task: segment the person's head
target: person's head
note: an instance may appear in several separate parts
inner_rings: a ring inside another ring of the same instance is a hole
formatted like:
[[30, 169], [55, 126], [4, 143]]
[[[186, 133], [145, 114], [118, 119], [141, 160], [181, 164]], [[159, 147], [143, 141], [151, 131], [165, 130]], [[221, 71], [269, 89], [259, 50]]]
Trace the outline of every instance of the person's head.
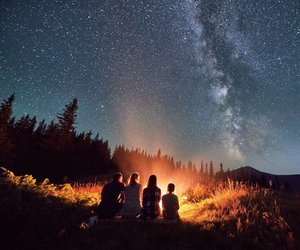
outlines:
[[119, 172], [117, 173], [113, 176], [113, 181], [122, 182], [123, 181], [123, 177], [122, 173]]
[[147, 186], [149, 188], [158, 186], [157, 185], [157, 177], [155, 175], [151, 175], [149, 178]]
[[169, 183], [167, 189], [167, 190], [169, 193], [173, 193], [175, 190], [175, 185], [173, 183]]
[[136, 172], [135, 172], [131, 174], [129, 181], [129, 185], [133, 185], [131, 186], [138, 184], [139, 180], [139, 174]]

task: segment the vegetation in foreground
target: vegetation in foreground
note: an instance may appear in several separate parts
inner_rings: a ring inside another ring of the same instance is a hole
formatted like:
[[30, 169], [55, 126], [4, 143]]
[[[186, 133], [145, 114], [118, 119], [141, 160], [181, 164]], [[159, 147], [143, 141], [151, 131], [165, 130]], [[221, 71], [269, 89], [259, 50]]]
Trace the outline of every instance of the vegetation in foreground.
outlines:
[[185, 190], [180, 196], [181, 210], [180, 208], [181, 222], [177, 224], [163, 224], [133, 221], [100, 221], [94, 228], [82, 231], [79, 227], [80, 223], [88, 218], [89, 212], [99, 201], [99, 193], [102, 188], [101, 184], [91, 184], [71, 186], [70, 184], [55, 185], [46, 180], [38, 184], [31, 175], [17, 176], [2, 167], [0, 181], [0, 217], [4, 233], [1, 237], [1, 249], [96, 249], [141, 248], [148, 249], [153, 248], [168, 249], [175, 248], [184, 249], [188, 248], [217, 249], [293, 249], [299, 248], [300, 202], [299, 195], [290, 193], [282, 193], [241, 183], [229, 181], [209, 185], [197, 184], [192, 188]]

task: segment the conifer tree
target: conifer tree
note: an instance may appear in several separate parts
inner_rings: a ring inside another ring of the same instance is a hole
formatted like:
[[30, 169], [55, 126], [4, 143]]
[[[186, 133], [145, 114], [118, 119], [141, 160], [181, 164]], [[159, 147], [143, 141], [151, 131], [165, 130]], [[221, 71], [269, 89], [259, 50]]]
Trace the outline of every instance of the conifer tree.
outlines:
[[175, 169], [175, 164], [174, 159], [175, 158], [171, 157], [170, 162], [170, 167], [172, 170], [173, 172]]
[[204, 173], [204, 167], [203, 160], [201, 160], [200, 173], [200, 175], [203, 175]]
[[209, 177], [212, 178], [213, 178], [214, 174], [213, 162], [211, 160], [209, 170]]
[[223, 164], [221, 161], [220, 165], [220, 169], [218, 175], [219, 179], [224, 179], [224, 171]]
[[220, 166], [220, 173], [223, 174], [224, 172], [223, 163], [221, 161]]
[[62, 114], [58, 114], [57, 118], [58, 118], [59, 121], [58, 126], [60, 134], [61, 137], [66, 140], [69, 140], [71, 136], [75, 135], [75, 127], [77, 115], [76, 113], [78, 108], [78, 103], [76, 98], [74, 98], [70, 103], [65, 106], [65, 109], [64, 109]]
[[36, 137], [40, 138], [41, 137], [44, 135], [45, 135], [46, 129], [47, 125], [46, 127], [45, 119], [41, 121], [38, 126], [34, 133]]
[[4, 100], [5, 101], [1, 104], [0, 111], [0, 128], [5, 128], [6, 125], [7, 127], [11, 119], [12, 113], [12, 105], [15, 99], [15, 95], [13, 93], [8, 99]]
[[14, 99], [15, 101], [15, 96], [13, 93], [8, 99], [4, 100], [0, 107], [0, 164], [7, 165], [11, 165], [14, 157], [14, 146], [10, 137], [10, 136], [9, 132], [12, 118], [12, 106]]
[[197, 174], [197, 171], [196, 166], [197, 165], [193, 164], [193, 173], [196, 174]]
[[157, 154], [157, 155], [158, 160], [161, 156], [161, 149], [159, 147]]
[[193, 164], [191, 160], [189, 160], [187, 166], [187, 170], [190, 172], [194, 171], [193, 170]]

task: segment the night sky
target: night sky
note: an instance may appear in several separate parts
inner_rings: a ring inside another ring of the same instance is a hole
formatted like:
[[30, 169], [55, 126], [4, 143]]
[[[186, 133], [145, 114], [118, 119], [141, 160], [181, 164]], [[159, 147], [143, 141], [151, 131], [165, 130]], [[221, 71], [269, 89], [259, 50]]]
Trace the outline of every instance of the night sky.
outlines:
[[222, 161], [225, 169], [249, 165], [263, 171], [279, 174], [300, 173], [300, 0], [294, 0], [147, 0], [81, 0], [73, 1], [44, 0], [28, 1], [0, 0], [0, 95], [1, 101], [15, 91], [14, 115], [19, 117], [26, 113], [49, 122], [76, 96], [79, 102], [77, 131], [91, 131], [109, 141], [112, 151], [117, 144], [144, 148], [150, 153], [155, 153], [160, 146], [162, 153], [174, 155], [175, 159], [185, 161], [190, 159], [196, 162], [213, 160], [217, 166]]

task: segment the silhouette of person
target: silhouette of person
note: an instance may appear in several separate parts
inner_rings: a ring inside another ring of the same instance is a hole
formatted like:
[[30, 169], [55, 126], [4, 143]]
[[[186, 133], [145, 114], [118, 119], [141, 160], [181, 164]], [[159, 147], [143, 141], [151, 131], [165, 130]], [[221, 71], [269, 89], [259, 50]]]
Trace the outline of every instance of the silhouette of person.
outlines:
[[128, 186], [125, 187], [124, 194], [125, 201], [123, 206], [120, 211], [120, 214], [124, 217], [135, 217], [139, 215], [141, 211], [141, 196], [142, 188], [140, 183], [139, 185], [139, 174], [137, 173], [132, 173], [130, 177]]
[[121, 173], [117, 173], [113, 176], [113, 180], [109, 183], [106, 184], [103, 188], [101, 194], [101, 201], [98, 207], [97, 213], [100, 219], [112, 219], [118, 213], [122, 206], [123, 193], [125, 186], [122, 182], [123, 178], [123, 176]]
[[157, 187], [157, 178], [155, 175], [151, 175], [149, 178], [147, 186], [143, 191], [142, 206], [143, 206], [142, 211], [142, 218], [144, 219], [149, 218], [153, 219], [157, 218], [160, 214], [160, 210], [159, 203], [161, 199], [161, 192], [160, 188]]
[[175, 186], [173, 183], [169, 183], [167, 188], [168, 192], [167, 194], [163, 195], [162, 199], [163, 217], [168, 220], [172, 220], [179, 219], [179, 213], [178, 215], [179, 206], [178, 196], [173, 193], [175, 190]]

